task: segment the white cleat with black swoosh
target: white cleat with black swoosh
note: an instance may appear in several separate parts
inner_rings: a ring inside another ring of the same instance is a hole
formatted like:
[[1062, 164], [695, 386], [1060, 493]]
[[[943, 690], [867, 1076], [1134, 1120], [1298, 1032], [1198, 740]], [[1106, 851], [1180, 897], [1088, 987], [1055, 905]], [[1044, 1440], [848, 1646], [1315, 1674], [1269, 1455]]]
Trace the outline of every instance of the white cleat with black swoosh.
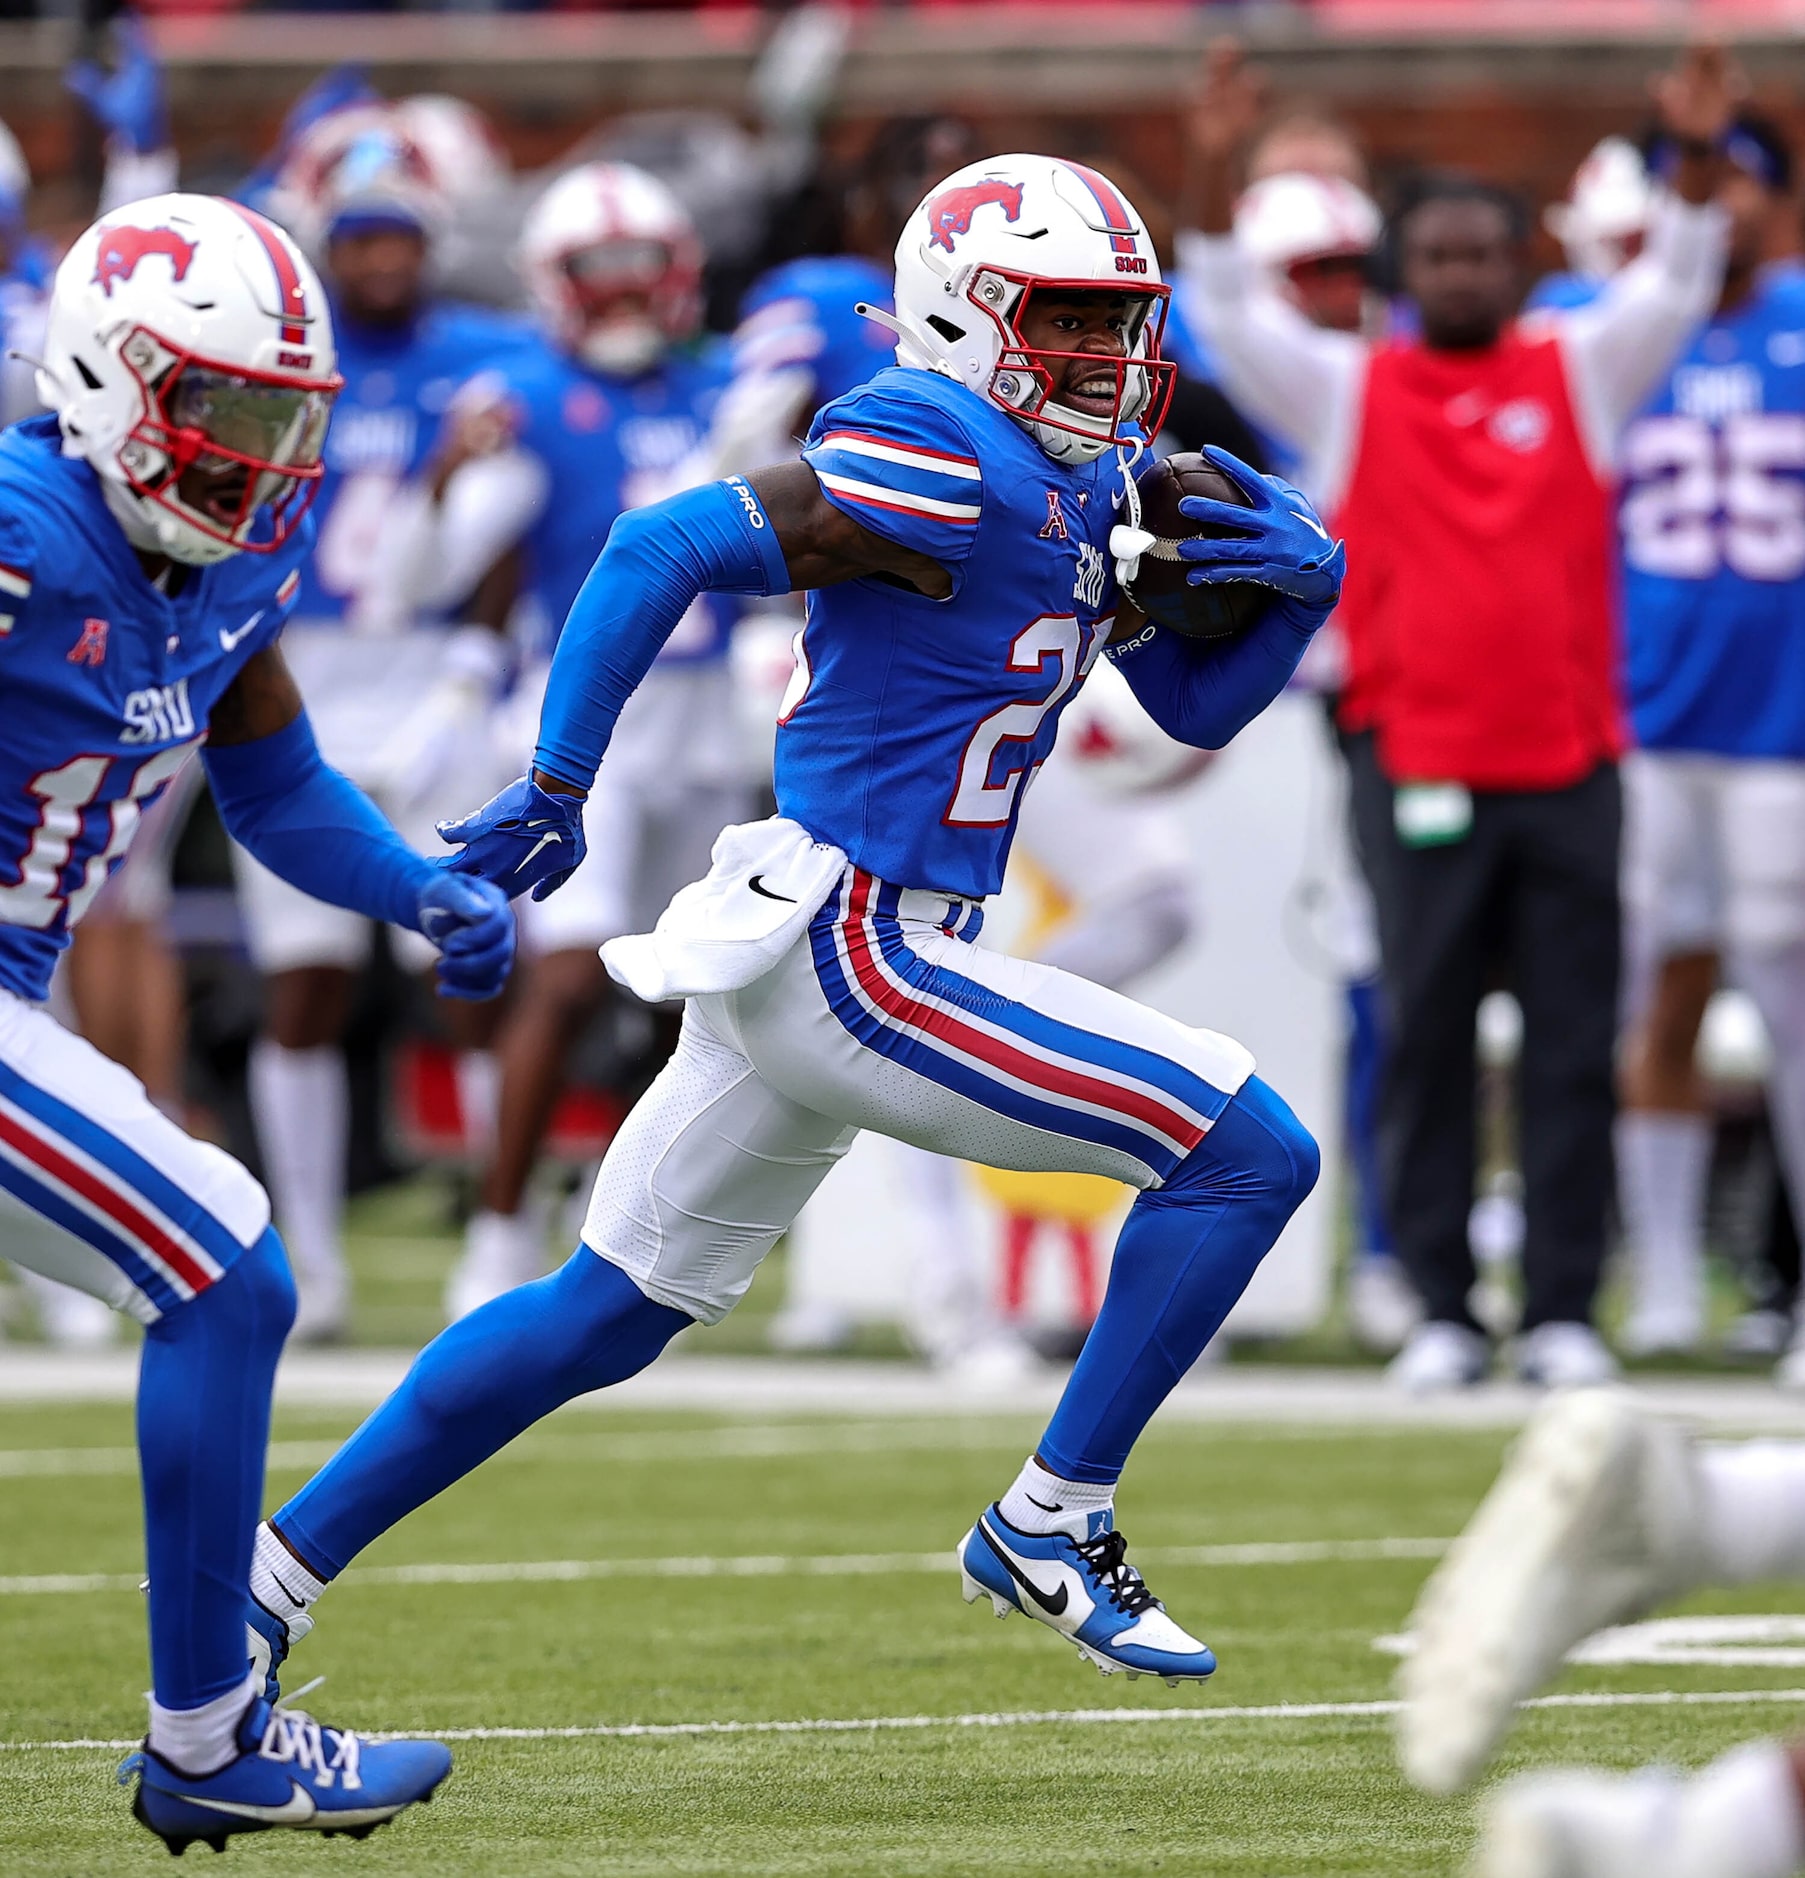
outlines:
[[138, 1778], [132, 1814], [178, 1857], [196, 1840], [222, 1852], [230, 1835], [284, 1829], [363, 1838], [414, 1803], [428, 1801], [451, 1770], [451, 1752], [440, 1743], [423, 1740], [373, 1742], [350, 1730], [327, 1727], [306, 1714], [256, 1698], [237, 1731], [240, 1752], [223, 1767], [204, 1775], [189, 1775], [145, 1746], [122, 1762], [117, 1775], [122, 1786]]
[[1124, 1669], [1130, 1677], [1157, 1676], [1169, 1683], [1205, 1680], [1217, 1668], [1213, 1652], [1174, 1623], [1126, 1559], [1126, 1542], [1108, 1510], [1072, 1517], [1072, 1530], [1033, 1535], [1015, 1528], [991, 1505], [961, 1543], [957, 1553], [965, 1600], [970, 1603], [987, 1594], [999, 1618], [1019, 1610], [1066, 1637], [1105, 1675]]

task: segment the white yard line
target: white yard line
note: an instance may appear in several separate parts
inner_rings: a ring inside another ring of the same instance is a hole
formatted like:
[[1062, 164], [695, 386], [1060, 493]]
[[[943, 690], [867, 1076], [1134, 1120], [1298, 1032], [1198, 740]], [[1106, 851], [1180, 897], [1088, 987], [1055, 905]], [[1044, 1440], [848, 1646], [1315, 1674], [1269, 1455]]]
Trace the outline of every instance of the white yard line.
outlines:
[[[500, 1562], [442, 1562], [351, 1569], [340, 1582], [400, 1586], [573, 1582], [621, 1577], [644, 1578], [848, 1577], [951, 1573], [955, 1568], [951, 1546], [937, 1551], [822, 1555], [743, 1555]], [[1393, 1537], [1364, 1540], [1298, 1541], [1137, 1548], [1136, 1557], [1146, 1565], [1226, 1568], [1439, 1558], [1447, 1548], [1446, 1539]], [[135, 1574], [99, 1573], [0, 1576], [0, 1596], [79, 1594], [135, 1590], [140, 1580]]]
[[[999, 1388], [982, 1388], [902, 1362], [705, 1355], [680, 1348], [626, 1383], [581, 1400], [580, 1412], [667, 1410], [937, 1419], [950, 1414], [1041, 1414], [1055, 1402], [1065, 1379], [1055, 1370]], [[1202, 1366], [1180, 1385], [1162, 1412], [1163, 1422], [1278, 1423], [1326, 1428], [1515, 1427], [1539, 1400], [1535, 1393], [1509, 1382], [1422, 1399], [1390, 1390], [1378, 1370], [1228, 1363]], [[129, 1349], [77, 1354], [8, 1345], [0, 1350], [0, 1402], [130, 1401], [136, 1386], [136, 1355]], [[1776, 1390], [1763, 1378], [1654, 1377], [1637, 1379], [1637, 1390], [1664, 1409], [1723, 1428], [1805, 1433], [1805, 1398]], [[412, 1355], [394, 1350], [298, 1351], [286, 1355], [277, 1382], [278, 1400], [290, 1406], [368, 1407], [385, 1397], [404, 1374]]]
[[[528, 1741], [882, 1732], [1048, 1726], [1185, 1725], [1237, 1722], [1383, 1719], [1398, 1714], [1401, 1704], [1394, 1699], [1165, 1709], [1084, 1709], [869, 1717], [633, 1723], [552, 1727], [478, 1727], [420, 1731], [442, 1741]], [[1582, 1692], [1535, 1697], [1523, 1706], [1539, 1709], [1606, 1709], [1658, 1707], [1805, 1705], [1805, 1688], [1696, 1691]], [[0, 1752], [67, 1751], [119, 1751], [138, 1746], [137, 1739], [0, 1740]]]

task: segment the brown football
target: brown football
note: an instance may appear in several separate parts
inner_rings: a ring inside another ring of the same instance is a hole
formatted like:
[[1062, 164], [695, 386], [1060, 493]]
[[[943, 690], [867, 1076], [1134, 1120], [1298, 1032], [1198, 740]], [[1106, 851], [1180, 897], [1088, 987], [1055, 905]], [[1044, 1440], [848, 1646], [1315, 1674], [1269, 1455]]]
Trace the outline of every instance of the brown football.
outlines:
[[1256, 623], [1275, 599], [1272, 589], [1247, 581], [1193, 585], [1185, 577], [1194, 564], [1180, 557], [1178, 543], [1185, 538], [1232, 538], [1235, 530], [1198, 521], [1181, 513], [1178, 503], [1185, 496], [1201, 496], [1246, 507], [1248, 498], [1232, 478], [1199, 453], [1185, 451], [1156, 461], [1138, 477], [1142, 527], [1157, 538], [1154, 546], [1142, 554], [1135, 577], [1123, 589], [1131, 602], [1152, 620], [1188, 636], [1214, 638], [1235, 635]]

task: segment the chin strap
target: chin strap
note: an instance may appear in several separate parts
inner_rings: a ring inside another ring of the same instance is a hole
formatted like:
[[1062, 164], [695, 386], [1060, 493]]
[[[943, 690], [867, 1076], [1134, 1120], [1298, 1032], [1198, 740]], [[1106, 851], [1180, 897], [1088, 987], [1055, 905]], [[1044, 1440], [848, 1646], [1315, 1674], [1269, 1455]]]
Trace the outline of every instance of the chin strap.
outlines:
[[1148, 447], [1144, 439], [1135, 439], [1131, 445], [1117, 444], [1117, 465], [1123, 482], [1119, 503], [1125, 520], [1112, 528], [1108, 544], [1115, 566], [1117, 584], [1125, 589], [1137, 574], [1141, 557], [1158, 539], [1142, 527], [1142, 510], [1134, 468]]

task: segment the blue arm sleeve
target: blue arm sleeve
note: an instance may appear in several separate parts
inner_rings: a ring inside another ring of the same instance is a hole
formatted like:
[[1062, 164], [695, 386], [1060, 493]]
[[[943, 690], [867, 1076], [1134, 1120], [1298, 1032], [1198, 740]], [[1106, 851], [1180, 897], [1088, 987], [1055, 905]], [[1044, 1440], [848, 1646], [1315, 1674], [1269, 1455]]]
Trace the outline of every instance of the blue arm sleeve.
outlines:
[[1281, 597], [1256, 626], [1228, 641], [1204, 642], [1149, 623], [1140, 635], [1108, 653], [1155, 724], [1176, 740], [1202, 749], [1221, 749], [1276, 698], [1290, 680], [1310, 642], [1332, 610]]
[[408, 846], [367, 796], [322, 759], [305, 711], [283, 730], [249, 743], [204, 749], [203, 762], [221, 818], [230, 834], [269, 870], [313, 897], [386, 922], [420, 930], [419, 898], [427, 885], [442, 877], [439, 869]]
[[543, 707], [534, 767], [586, 791], [592, 783], [622, 709], [691, 603], [704, 591], [773, 595], [790, 591], [788, 568], [774, 530], [749, 484], [734, 476], [629, 513], [618, 520], [569, 612], [556, 648]]

